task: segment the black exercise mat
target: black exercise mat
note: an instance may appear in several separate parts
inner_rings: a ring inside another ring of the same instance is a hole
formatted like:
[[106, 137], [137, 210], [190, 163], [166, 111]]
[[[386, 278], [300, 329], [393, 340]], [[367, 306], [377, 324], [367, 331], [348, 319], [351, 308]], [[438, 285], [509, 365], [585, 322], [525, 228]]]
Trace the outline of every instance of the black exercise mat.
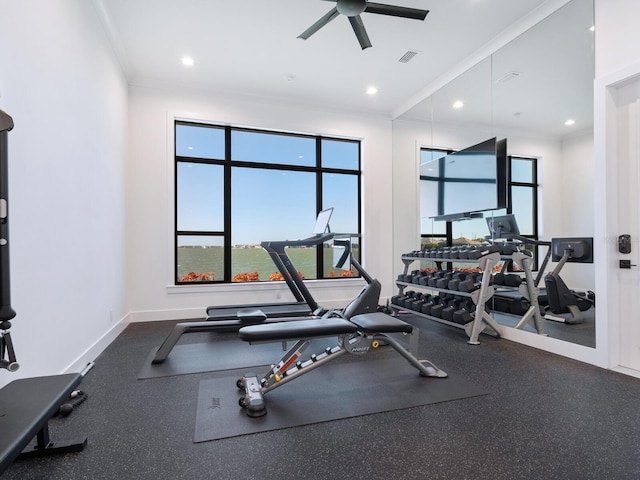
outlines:
[[[372, 358], [361, 357], [359, 361], [343, 361], [339, 359], [306, 374], [268, 393], [265, 397], [267, 415], [257, 418], [251, 418], [237, 405], [240, 394], [235, 382], [244, 372], [240, 371], [235, 375], [209, 379], [200, 382], [199, 386], [194, 443], [304, 425], [437, 403], [484, 395], [489, 392], [449, 372], [449, 378], [427, 378], [419, 376], [416, 369], [395, 352], [376, 353]], [[255, 373], [263, 376], [264, 370], [256, 369]], [[447, 372], [446, 366], [437, 365]]]
[[[152, 360], [155, 356], [158, 347], [154, 347], [147, 357], [138, 375], [138, 379], [156, 378], [177, 375], [240, 369], [263, 365], [271, 365], [281, 358], [284, 353], [281, 343], [250, 344], [235, 337], [221, 341], [176, 345], [165, 360], [159, 364], [152, 364]], [[337, 338], [314, 339], [308, 351], [320, 351], [327, 346], [334, 347], [337, 343]], [[288, 342], [287, 347], [291, 348], [295, 342]]]

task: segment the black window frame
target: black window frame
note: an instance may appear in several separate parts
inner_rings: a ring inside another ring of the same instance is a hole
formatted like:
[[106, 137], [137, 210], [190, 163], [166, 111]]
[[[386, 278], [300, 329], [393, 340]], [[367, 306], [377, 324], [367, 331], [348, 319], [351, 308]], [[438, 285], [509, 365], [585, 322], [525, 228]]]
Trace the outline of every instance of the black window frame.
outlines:
[[[281, 131], [175, 119], [174, 124], [174, 219], [174, 241], [173, 276], [175, 285], [193, 285], [194, 281], [181, 281], [178, 270], [178, 238], [193, 236], [222, 237], [224, 245], [224, 278], [220, 280], [198, 280], [197, 284], [224, 284], [237, 283], [232, 281], [232, 229], [231, 172], [233, 167], [238, 167], [314, 173], [316, 177], [316, 213], [335, 205], [323, 205], [323, 174], [330, 173], [351, 175], [357, 177], [357, 232], [346, 232], [358, 235], [359, 247], [356, 258], [360, 259], [362, 248], [361, 228], [362, 222], [362, 144], [361, 140], [321, 135], [287, 132]], [[220, 165], [224, 167], [224, 226], [222, 231], [206, 230], [178, 230], [178, 167], [180, 163], [194, 163]], [[248, 161], [232, 160], [232, 135], [234, 131], [279, 135], [315, 139], [316, 162], [313, 166], [290, 165]], [[216, 159], [193, 157], [178, 155], [177, 148], [176, 132], [179, 125], [220, 129], [224, 130], [225, 151], [223, 159]], [[355, 143], [358, 151], [357, 169], [346, 169], [322, 166], [322, 144], [324, 140]], [[323, 254], [323, 248], [316, 248], [316, 280], [333, 280], [341, 277], [325, 277]], [[260, 280], [260, 284], [269, 280]]]

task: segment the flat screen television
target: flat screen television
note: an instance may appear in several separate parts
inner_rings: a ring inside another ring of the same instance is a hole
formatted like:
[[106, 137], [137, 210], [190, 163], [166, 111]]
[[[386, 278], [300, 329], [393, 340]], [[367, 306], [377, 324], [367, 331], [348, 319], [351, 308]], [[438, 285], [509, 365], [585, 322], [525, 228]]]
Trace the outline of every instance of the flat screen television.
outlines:
[[508, 174], [507, 149], [506, 139], [498, 140], [494, 137], [478, 144], [424, 163], [420, 167], [421, 216], [438, 220], [455, 220], [476, 217], [478, 212], [507, 208]]

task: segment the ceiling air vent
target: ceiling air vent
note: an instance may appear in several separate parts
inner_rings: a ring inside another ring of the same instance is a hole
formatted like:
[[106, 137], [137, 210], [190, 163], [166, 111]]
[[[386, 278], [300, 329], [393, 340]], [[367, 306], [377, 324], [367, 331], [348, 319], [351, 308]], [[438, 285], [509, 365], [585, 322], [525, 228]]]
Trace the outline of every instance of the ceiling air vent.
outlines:
[[522, 73], [517, 71], [511, 71], [496, 80], [497, 83], [505, 83], [510, 81], [518, 77], [523, 74]]
[[412, 50], [408, 50], [407, 52], [403, 54], [401, 58], [398, 61], [401, 63], [407, 63], [415, 57], [419, 52], [417, 51]]

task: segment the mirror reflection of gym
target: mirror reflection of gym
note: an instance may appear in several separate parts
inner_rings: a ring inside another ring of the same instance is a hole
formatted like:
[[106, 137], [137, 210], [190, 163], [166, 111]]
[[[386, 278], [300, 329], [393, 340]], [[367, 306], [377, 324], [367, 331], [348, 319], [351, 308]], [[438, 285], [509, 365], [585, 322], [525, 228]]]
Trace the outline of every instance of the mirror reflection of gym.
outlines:
[[[566, 285], [572, 302], [575, 294], [578, 304], [564, 309], [564, 313], [553, 313], [547, 304], [543, 306], [545, 333], [552, 337], [595, 348], [595, 315], [593, 305], [595, 279], [593, 264], [573, 258], [562, 259], [563, 255], [552, 251], [564, 238], [588, 238], [593, 235], [593, 205], [590, 196], [593, 180], [593, 74], [594, 70], [593, 33], [593, 5], [591, 1], [573, 0], [440, 89], [398, 118], [394, 125], [394, 136], [401, 135], [402, 121], [424, 121], [423, 137], [417, 141], [422, 145], [451, 151], [462, 149], [492, 137], [507, 138], [509, 155], [523, 157], [512, 164], [512, 192], [517, 198], [513, 210], [522, 235], [531, 237], [537, 233], [541, 244], [524, 247], [536, 253], [536, 268], [540, 268], [548, 253], [549, 259], [543, 272], [535, 271], [544, 301], [547, 276], [558, 279], [556, 285]], [[450, 223], [453, 239], [481, 238], [489, 234], [485, 218]], [[421, 233], [446, 234], [446, 223], [421, 217]], [[517, 326], [519, 316], [496, 315], [496, 320], [506, 326], [538, 333], [531, 324]], [[537, 184], [538, 198], [534, 198], [517, 182], [528, 182], [533, 178]], [[533, 219], [527, 213], [537, 204], [539, 218]], [[483, 216], [504, 215], [507, 210], [497, 210]], [[462, 108], [451, 108], [455, 100], [465, 104]], [[573, 118], [575, 125], [563, 124]]]

